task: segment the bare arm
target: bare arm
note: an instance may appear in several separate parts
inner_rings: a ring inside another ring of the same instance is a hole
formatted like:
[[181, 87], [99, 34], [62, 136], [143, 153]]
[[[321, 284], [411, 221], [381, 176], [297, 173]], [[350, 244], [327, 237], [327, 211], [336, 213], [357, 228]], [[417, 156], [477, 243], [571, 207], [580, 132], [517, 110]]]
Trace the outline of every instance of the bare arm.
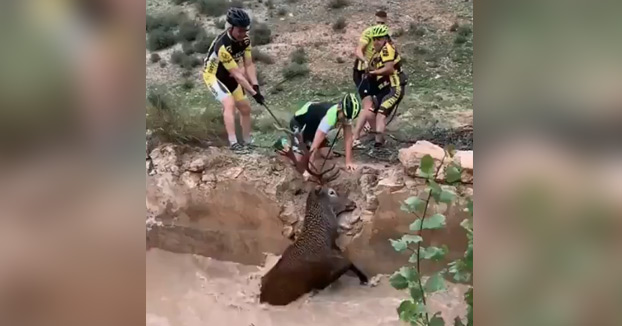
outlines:
[[367, 44], [363, 43], [359, 43], [357, 47], [355, 49], [354, 55], [360, 60], [364, 62], [367, 62], [367, 58], [365, 57], [364, 52], [363, 52]]
[[380, 69], [375, 70], [368, 72], [372, 75], [390, 75], [394, 73], [395, 71], [394, 66], [394, 62], [386, 62], [384, 67]]
[[352, 131], [352, 126], [350, 125], [345, 125], [344, 128], [345, 148], [345, 160], [346, 164], [352, 164], [352, 146], [353, 142]]
[[255, 95], [256, 93], [252, 86], [246, 78], [242, 69], [243, 68], [236, 67], [238, 68], [233, 68], [229, 71], [230, 73], [236, 80], [246, 91], [252, 95]]
[[252, 85], [258, 85], [257, 75], [256, 70], [256, 66], [253, 61], [251, 56], [244, 56], [243, 61], [244, 59], [244, 64], [246, 72], [246, 77], [247, 75], [248, 79]]
[[322, 143], [325, 139], [327, 134], [322, 131], [323, 130], [318, 129], [315, 134], [313, 142], [310, 149], [311, 155], [311, 162], [313, 162]]

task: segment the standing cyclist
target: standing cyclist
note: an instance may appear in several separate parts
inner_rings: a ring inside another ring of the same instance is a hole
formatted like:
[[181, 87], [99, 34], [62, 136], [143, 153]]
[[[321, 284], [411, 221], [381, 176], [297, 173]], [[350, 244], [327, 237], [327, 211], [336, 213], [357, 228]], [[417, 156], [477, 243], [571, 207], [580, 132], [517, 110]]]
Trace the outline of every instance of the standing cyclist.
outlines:
[[388, 27], [382, 24], [372, 27], [370, 35], [373, 40], [375, 53], [370, 62], [367, 74], [367, 78], [370, 84], [370, 94], [373, 101], [372, 107], [364, 111], [362, 117], [357, 123], [354, 133], [354, 146], [358, 146], [360, 142], [358, 139], [366, 121], [371, 125], [372, 129], [376, 131], [375, 147], [381, 147], [384, 143], [384, 133], [386, 126], [386, 119], [390, 114], [399, 104], [403, 98], [407, 81], [407, 77], [401, 68], [401, 58], [390, 39]]
[[[353, 172], [357, 167], [352, 161], [352, 121], [358, 116], [361, 106], [359, 98], [354, 93], [348, 93], [337, 103], [308, 102], [301, 107], [294, 115], [290, 121], [290, 129], [295, 132], [303, 131], [303, 141], [309, 149], [311, 153], [310, 162], [316, 163], [318, 150], [322, 151], [321, 156], [326, 157], [329, 155], [328, 150], [328, 143], [326, 137], [329, 131], [339, 126], [343, 126], [345, 141], [345, 157], [346, 169]], [[301, 153], [297, 146], [292, 146], [298, 160], [301, 158]], [[277, 142], [276, 147], [281, 149]]]
[[[251, 56], [251, 43], [248, 34], [251, 22], [247, 13], [239, 8], [230, 8], [226, 15], [227, 29], [213, 41], [204, 62], [203, 80], [213, 94], [222, 104], [225, 127], [227, 132], [231, 150], [238, 153], [244, 152], [246, 148], [237, 141], [235, 130], [235, 107], [239, 110], [244, 143], [247, 147], [251, 147], [251, 111], [250, 104], [245, 94], [250, 93], [257, 103], [264, 105], [264, 97], [260, 92], [257, 80], [256, 69]], [[243, 67], [238, 65], [243, 62]]]

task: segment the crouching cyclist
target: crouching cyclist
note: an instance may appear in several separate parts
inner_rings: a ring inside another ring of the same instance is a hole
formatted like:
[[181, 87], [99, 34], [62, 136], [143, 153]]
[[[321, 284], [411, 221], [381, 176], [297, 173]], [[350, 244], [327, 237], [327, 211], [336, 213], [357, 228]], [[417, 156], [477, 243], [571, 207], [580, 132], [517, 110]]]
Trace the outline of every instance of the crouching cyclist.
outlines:
[[[214, 40], [211, 45], [204, 63], [203, 79], [207, 86], [213, 94], [222, 104], [225, 127], [227, 132], [231, 150], [238, 153], [243, 153], [252, 146], [251, 131], [251, 109], [250, 104], [244, 93], [248, 92], [261, 105], [265, 104], [264, 96], [260, 93], [257, 80], [256, 69], [251, 56], [251, 43], [248, 34], [251, 22], [249, 16], [243, 9], [233, 7], [227, 12], [226, 17], [227, 29]], [[235, 131], [235, 108], [239, 109], [244, 145], [238, 143]], [[238, 66], [242, 62], [244, 67]]]
[[[352, 160], [352, 121], [357, 118], [360, 111], [361, 105], [359, 98], [354, 93], [348, 93], [337, 103], [308, 102], [301, 107], [294, 115], [290, 121], [290, 130], [297, 133], [302, 131], [302, 137], [304, 142], [311, 153], [310, 161], [317, 166], [318, 152], [324, 157], [328, 157], [329, 152], [327, 137], [328, 132], [338, 127], [343, 127], [345, 140], [345, 156], [346, 170], [351, 171], [356, 170], [356, 166]], [[295, 145], [291, 147], [294, 151], [297, 159], [301, 159], [302, 153]], [[275, 144], [276, 149], [281, 149], [279, 145]]]
[[360, 134], [366, 122], [369, 122], [371, 129], [376, 131], [375, 147], [381, 147], [384, 143], [384, 134], [387, 122], [387, 118], [403, 99], [407, 82], [407, 75], [402, 71], [401, 64], [401, 58], [399, 54], [396, 50], [389, 36], [388, 26], [384, 25], [377, 25], [371, 28], [370, 34], [375, 51], [373, 56], [370, 61], [367, 76], [370, 86], [370, 93], [372, 100], [364, 110], [362, 117], [357, 123], [354, 133], [354, 147], [362, 146], [359, 140]]

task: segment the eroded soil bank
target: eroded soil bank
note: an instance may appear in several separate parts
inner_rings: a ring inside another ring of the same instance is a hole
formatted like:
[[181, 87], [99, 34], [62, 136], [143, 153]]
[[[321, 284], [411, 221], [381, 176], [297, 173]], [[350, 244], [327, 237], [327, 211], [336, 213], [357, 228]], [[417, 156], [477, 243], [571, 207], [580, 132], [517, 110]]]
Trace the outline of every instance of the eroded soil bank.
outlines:
[[[398, 165], [366, 164], [353, 173], [342, 172], [340, 178], [331, 184], [336, 190], [349, 193], [349, 197], [357, 203], [357, 209], [340, 217], [340, 233], [339, 244], [349, 258], [369, 276], [379, 275], [375, 286], [359, 286], [356, 278], [345, 276], [335, 285], [311, 298], [305, 297], [283, 308], [267, 307], [258, 304], [256, 296], [260, 278], [265, 268], [276, 262], [272, 255], [280, 255], [300, 229], [304, 216], [304, 206], [308, 192], [314, 185], [303, 181], [302, 177], [276, 158], [259, 155], [232, 156], [228, 151], [213, 147], [205, 149], [167, 144], [161, 145], [151, 151], [147, 181], [147, 274], [148, 325], [318, 325], [342, 325], [345, 321], [352, 325], [399, 325], [395, 310], [403, 294], [391, 288], [383, 274], [390, 274], [407, 263], [408, 255], [396, 253], [388, 241], [408, 232], [415, 217], [400, 210], [401, 202], [409, 196], [421, 195], [425, 188], [424, 181], [414, 177], [421, 157], [430, 153], [440, 165], [444, 150], [428, 142], [420, 142], [411, 147], [400, 151]], [[462, 256], [466, 246], [466, 237], [459, 224], [467, 215], [463, 211], [467, 197], [472, 196], [472, 151], [459, 152], [456, 158], [465, 167], [461, 186], [446, 186], [458, 195], [456, 203], [431, 207], [430, 214], [441, 213], [447, 215], [447, 228], [428, 232], [423, 233], [424, 245], [446, 245], [451, 249], [445, 262], [423, 266], [423, 274], [440, 268], [448, 262]], [[435, 308], [443, 312], [448, 321], [463, 313], [461, 285], [450, 285], [447, 292], [439, 293]]]
[[[276, 262], [277, 257], [269, 257], [266, 268], [221, 261], [196, 255], [171, 253], [157, 249], [150, 249], [147, 253], [147, 275], [146, 314], [147, 326], [195, 326], [216, 325], [239, 326], [287, 326], [291, 325], [314, 326], [318, 325], [335, 326], [349, 325], [364, 326], [396, 326], [400, 325], [395, 309], [406, 295], [391, 288], [386, 277], [379, 278], [377, 287], [360, 286], [357, 279], [346, 275], [327, 289], [312, 296], [307, 295], [285, 307], [277, 307], [259, 304], [257, 300], [261, 275]], [[450, 285], [448, 291], [436, 294], [429, 299], [432, 311], [441, 311], [447, 321], [466, 313], [465, 306], [460, 303], [465, 287], [461, 285]]]

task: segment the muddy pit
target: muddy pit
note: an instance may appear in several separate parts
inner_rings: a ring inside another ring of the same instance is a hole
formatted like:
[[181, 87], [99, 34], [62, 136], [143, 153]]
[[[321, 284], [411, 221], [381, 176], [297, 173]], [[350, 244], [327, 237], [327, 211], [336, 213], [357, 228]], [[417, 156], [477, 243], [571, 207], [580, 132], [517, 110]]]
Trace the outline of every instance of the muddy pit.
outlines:
[[[407, 232], [414, 218], [399, 210], [400, 202], [424, 189], [423, 181], [410, 177], [416, 156], [426, 151], [432, 154], [436, 148], [429, 144], [417, 144], [417, 150], [399, 152], [403, 164], [392, 166], [366, 165], [354, 173], [343, 173], [333, 186], [339, 191], [349, 191], [349, 197], [357, 203], [357, 210], [340, 215], [340, 236], [338, 243], [348, 257], [373, 280], [368, 286], [360, 286], [356, 277], [346, 274], [327, 289], [314, 295], [307, 295], [285, 307], [275, 307], [258, 303], [260, 277], [274, 265], [302, 224], [305, 200], [311, 185], [277, 159], [259, 155], [233, 156], [218, 148], [201, 149], [167, 144], [156, 147], [150, 154], [153, 169], [147, 179], [147, 279], [146, 310], [148, 326], [207, 325], [254, 326], [308, 325], [401, 325], [395, 309], [407, 294], [391, 288], [387, 276], [407, 263], [408, 255], [394, 252], [388, 240]], [[466, 237], [459, 224], [467, 215], [463, 210], [467, 197], [472, 195], [472, 187], [465, 185], [452, 189], [460, 196], [456, 204], [434, 207], [431, 213], [441, 212], [447, 216], [447, 229], [423, 233], [424, 245], [449, 245], [450, 251], [445, 262], [423, 266], [423, 274], [435, 271], [448, 262], [462, 256], [466, 246]], [[448, 283], [448, 290], [431, 296], [429, 306], [432, 311], [440, 311], [447, 323], [466, 314], [466, 306], [461, 302], [465, 285]], [[472, 181], [472, 169], [465, 169], [464, 182]]]

